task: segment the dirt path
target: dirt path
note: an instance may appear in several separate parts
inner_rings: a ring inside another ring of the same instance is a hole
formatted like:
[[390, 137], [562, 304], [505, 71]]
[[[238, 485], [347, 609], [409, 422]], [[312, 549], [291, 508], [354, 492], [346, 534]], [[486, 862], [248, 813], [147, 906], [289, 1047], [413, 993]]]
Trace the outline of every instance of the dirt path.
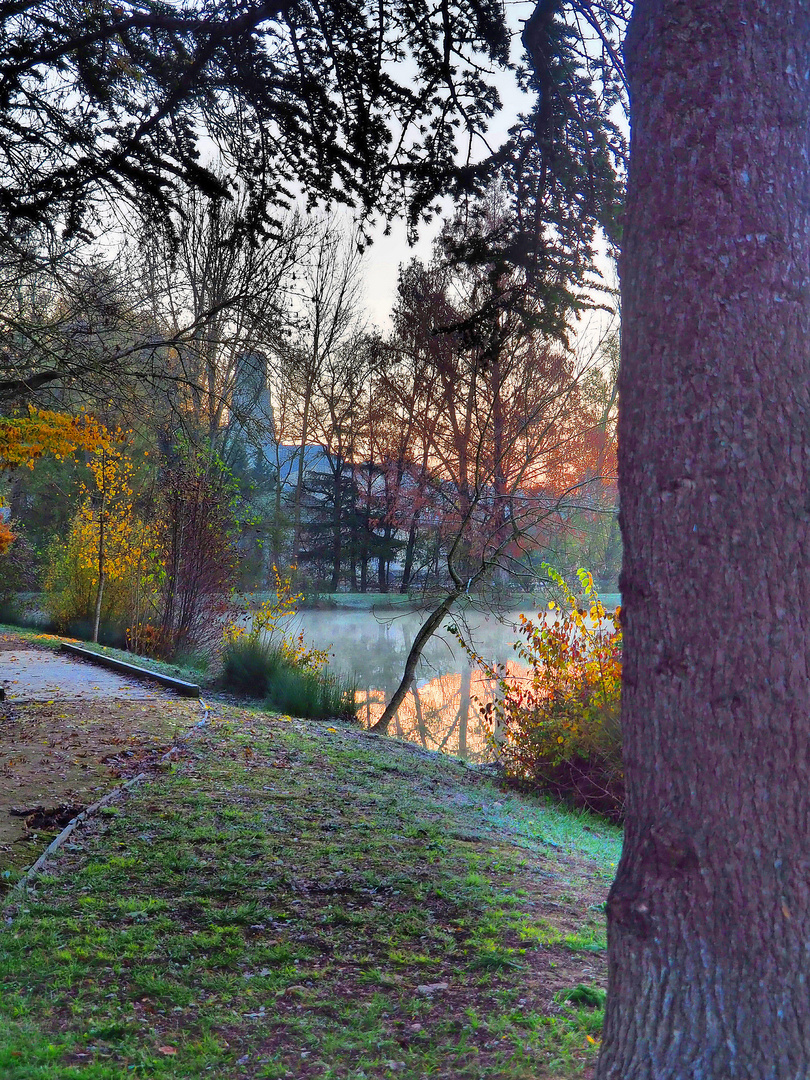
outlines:
[[201, 703], [179, 698], [170, 691], [34, 645], [11, 634], [0, 634], [0, 683], [5, 691], [5, 700], [0, 702], [0, 871], [31, 863], [66, 821], [124, 779], [156, 765], [162, 754], [200, 718]]
[[36, 648], [7, 634], [0, 636], [0, 682], [8, 702], [45, 701], [56, 696], [64, 699], [77, 700], [102, 699], [150, 701], [159, 700], [175, 700], [175, 694], [147, 682], [129, 678], [91, 663], [43, 648]]

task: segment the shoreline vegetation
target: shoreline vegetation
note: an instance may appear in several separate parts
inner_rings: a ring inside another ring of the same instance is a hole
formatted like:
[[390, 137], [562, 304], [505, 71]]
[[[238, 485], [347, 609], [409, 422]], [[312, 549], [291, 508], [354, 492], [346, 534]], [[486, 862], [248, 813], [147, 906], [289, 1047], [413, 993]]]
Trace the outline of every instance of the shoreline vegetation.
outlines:
[[[431, 607], [435, 598], [424, 594], [376, 593], [313, 593], [303, 596], [299, 604], [299, 610], [323, 610], [362, 611], [382, 610], [415, 611]], [[497, 614], [529, 610], [546, 610], [551, 594], [545, 591], [511, 592], [501, 599], [509, 601], [495, 604], [473, 597], [474, 602], [490, 605]], [[27, 621], [22, 625], [22, 629], [36, 629], [35, 621], [40, 620], [43, 626], [48, 622], [37, 593], [22, 593], [6, 608], [4, 622], [16, 626], [9, 617], [15, 614]], [[237, 594], [234, 606], [248, 614], [274, 595], [273, 590], [257, 590], [249, 593]], [[621, 595], [617, 592], [605, 592], [599, 594], [606, 609], [610, 611], [621, 605]]]
[[[418, 611], [423, 609], [431, 609], [435, 601], [435, 595], [384, 593], [319, 593], [304, 597], [300, 604], [300, 610], [347, 610], [351, 611], [390, 610]], [[529, 592], [506, 592], [497, 603], [477, 597], [471, 597], [473, 604], [491, 608], [498, 614], [530, 610], [542, 611], [547, 609], [551, 593], [544, 591]], [[621, 605], [621, 595], [617, 592], [606, 592], [600, 596], [606, 609], [612, 610]], [[247, 594], [244, 599], [252, 605], [260, 603], [271, 593], [258, 593]]]
[[[621, 633], [610, 603], [619, 596], [599, 597], [592, 576], [582, 570], [576, 594], [558, 573], [547, 567], [553, 587], [547, 591], [561, 600], [549, 599], [534, 622], [518, 609], [513, 618], [518, 640], [512, 647], [519, 663], [492, 660], [472, 648], [453, 622], [441, 629], [456, 637], [467, 657], [467, 672], [441, 689], [447, 700], [447, 739], [432, 740], [442, 750], [458, 722], [458, 745], [446, 749], [468, 757], [472, 709], [478, 709], [475, 754], [481, 762], [496, 757], [512, 785], [553, 795], [562, 801], [621, 821], [624, 807], [620, 730], [618, 724]], [[376, 604], [385, 594], [335, 594], [335, 623], [350, 618], [352, 629], [344, 625], [342, 658], [330, 668], [331, 651], [314, 644], [298, 617], [304, 613], [303, 594], [293, 592], [290, 578], [277, 572], [274, 592], [247, 594], [229, 608], [232, 614], [241, 609], [241, 616], [224, 623], [221, 649], [214, 655], [185, 655], [140, 666], [192, 683], [232, 700], [262, 702], [264, 710], [315, 720], [341, 719], [359, 722], [363, 708], [367, 727], [378, 729], [371, 714], [372, 686], [386, 686], [384, 681], [365, 685], [358, 674], [366, 658], [361, 647], [353, 661], [345, 646], [347, 631], [355, 636], [368, 615], [385, 621], [385, 611]], [[428, 730], [415, 682], [409, 686], [417, 727], [397, 720], [397, 733], [428, 747]], [[473, 667], [490, 683], [472, 694]], [[402, 596], [393, 617], [409, 612], [418, 625], [419, 619]], [[106, 648], [106, 655], [125, 660], [140, 653]], [[331, 626], [332, 615], [329, 610], [320, 620]], [[433, 683], [429, 680], [424, 700], [428, 703]], [[373, 678], [385, 679], [384, 671], [376, 669]], [[313, 640], [323, 642], [323, 625]], [[440, 736], [444, 713], [437, 715]], [[529, 694], [526, 679], [538, 690]], [[455, 687], [458, 709], [451, 698]], [[406, 647], [408, 630], [401, 631]]]

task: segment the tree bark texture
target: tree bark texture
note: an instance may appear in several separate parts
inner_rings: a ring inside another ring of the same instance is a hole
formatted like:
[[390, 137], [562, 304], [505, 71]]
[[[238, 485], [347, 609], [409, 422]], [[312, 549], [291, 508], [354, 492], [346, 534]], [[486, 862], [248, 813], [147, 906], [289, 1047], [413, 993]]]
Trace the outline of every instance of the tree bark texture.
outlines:
[[626, 844], [609, 900], [609, 993], [598, 1080], [805, 1080], [810, 1074], [810, 680], [808, 676], [810, 468], [810, 6], [806, 0], [638, 0], [626, 47], [632, 97], [631, 161], [622, 278], [624, 324], [620, 384], [619, 473], [625, 559], [622, 577], [624, 641], [623, 724], [628, 796]]
[[420, 511], [417, 509], [413, 514], [410, 525], [408, 538], [405, 551], [405, 556], [402, 580], [400, 590], [403, 595], [408, 592], [413, 565], [419, 517]]

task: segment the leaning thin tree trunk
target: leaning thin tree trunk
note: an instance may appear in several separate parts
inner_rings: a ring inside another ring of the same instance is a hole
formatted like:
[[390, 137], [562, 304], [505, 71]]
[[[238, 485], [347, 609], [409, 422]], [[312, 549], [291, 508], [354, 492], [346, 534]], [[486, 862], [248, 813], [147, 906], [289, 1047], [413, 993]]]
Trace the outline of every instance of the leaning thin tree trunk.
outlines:
[[342, 517], [342, 491], [340, 463], [338, 462], [336, 471], [334, 475], [334, 505], [332, 519], [332, 570], [330, 588], [330, 593], [337, 593], [339, 587], [342, 556], [342, 539], [341, 535]]
[[[98, 581], [96, 593], [92, 638], [92, 643], [98, 643], [98, 639], [103, 596], [106, 576], [105, 557], [104, 547], [105, 543], [105, 531], [104, 527], [105, 517], [105, 494], [102, 489], [99, 516], [98, 574]], [[104, 482], [104, 460], [102, 460], [102, 485]]]
[[627, 786], [626, 843], [609, 901], [609, 993], [598, 1080], [791, 1080], [810, 1076], [810, 771], [808, 637], [810, 598], [810, 25], [807, 5], [796, 0], [638, 0], [626, 48], [633, 105], [631, 161], [622, 273], [624, 319], [620, 384], [619, 476], [625, 559], [622, 577], [624, 652], [622, 715]]
[[464, 590], [457, 589], [448, 593], [437, 607], [433, 610], [417, 633], [408, 654], [402, 679], [392, 697], [378, 721], [371, 727], [371, 731], [383, 734], [387, 732], [391, 720], [406, 696], [414, 678], [416, 668], [424, 647]]

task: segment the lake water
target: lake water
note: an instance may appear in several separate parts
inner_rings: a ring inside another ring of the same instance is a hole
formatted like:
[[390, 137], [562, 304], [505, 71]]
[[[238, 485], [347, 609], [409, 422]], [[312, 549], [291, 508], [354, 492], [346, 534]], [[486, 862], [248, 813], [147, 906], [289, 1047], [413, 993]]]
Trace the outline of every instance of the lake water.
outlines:
[[[388, 733], [417, 742], [426, 748], [460, 756], [477, 762], [490, 758], [480, 712], [482, 704], [493, 699], [494, 686], [470, 660], [456, 639], [442, 628], [426, 646], [416, 674], [415, 685], [402, 704]], [[360, 721], [367, 727], [377, 719], [400, 681], [411, 644], [426, 615], [420, 612], [404, 614], [386, 609], [374, 611], [303, 611], [299, 617], [306, 641], [333, 653], [332, 669], [356, 677]], [[444, 625], [458, 624], [483, 657], [496, 663], [508, 662], [515, 656], [510, 644], [517, 639], [518, 611], [496, 615], [468, 611], [463, 618], [451, 612]], [[524, 613], [536, 618], [536, 610]]]

